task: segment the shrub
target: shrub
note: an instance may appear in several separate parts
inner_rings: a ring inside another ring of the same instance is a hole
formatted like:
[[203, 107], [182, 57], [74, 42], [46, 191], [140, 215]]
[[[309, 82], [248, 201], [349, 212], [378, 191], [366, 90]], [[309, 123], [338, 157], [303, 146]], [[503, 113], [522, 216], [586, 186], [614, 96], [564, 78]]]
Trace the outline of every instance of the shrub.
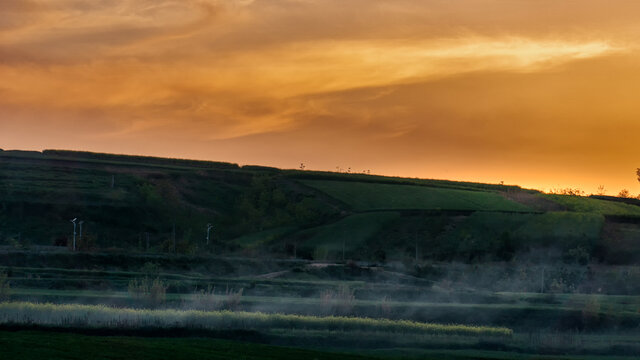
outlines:
[[137, 300], [142, 301], [149, 306], [157, 306], [163, 304], [166, 299], [166, 291], [167, 287], [162, 280], [158, 278], [152, 279], [148, 277], [132, 279], [128, 285], [128, 292], [131, 297]]
[[564, 261], [568, 263], [577, 263], [581, 265], [587, 265], [590, 259], [590, 254], [585, 247], [580, 245], [565, 252], [563, 256]]
[[355, 300], [354, 290], [350, 289], [347, 285], [341, 285], [337, 291], [331, 290], [325, 290], [320, 295], [322, 307], [325, 314], [335, 314], [346, 315], [352, 312]]
[[566, 289], [566, 284], [565, 284], [563, 279], [559, 278], [561, 279], [554, 278], [549, 286], [549, 291], [552, 293], [564, 293]]
[[582, 319], [585, 326], [590, 327], [598, 323], [599, 321], [601, 306], [597, 296], [591, 296], [585, 303], [581, 311], [582, 315]]
[[143, 266], [140, 268], [140, 272], [146, 277], [155, 278], [159, 277], [160, 273], [160, 268], [158, 264], [151, 262], [145, 262]]
[[229, 310], [236, 310], [240, 304], [243, 292], [243, 288], [236, 291], [226, 288], [225, 294], [215, 295], [215, 287], [210, 286], [205, 290], [203, 289], [193, 295], [190, 307], [197, 310], [208, 311], [224, 309]]
[[380, 316], [384, 318], [390, 318], [392, 313], [392, 307], [388, 297], [385, 296], [380, 302], [377, 307], [378, 307], [378, 311]]

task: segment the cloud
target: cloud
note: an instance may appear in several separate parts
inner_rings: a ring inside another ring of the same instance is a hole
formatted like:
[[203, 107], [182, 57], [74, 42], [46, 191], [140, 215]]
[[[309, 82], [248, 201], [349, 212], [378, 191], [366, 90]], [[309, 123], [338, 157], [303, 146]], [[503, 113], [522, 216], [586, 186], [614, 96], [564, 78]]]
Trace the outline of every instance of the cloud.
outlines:
[[[299, 153], [309, 158], [327, 156], [326, 167], [346, 153], [355, 161], [372, 163], [397, 172], [399, 164], [410, 170], [418, 160], [432, 165], [489, 159], [498, 163], [527, 159], [539, 163], [581, 162], [600, 156], [593, 151], [630, 151], [625, 142], [614, 140], [637, 131], [634, 95], [638, 78], [638, 1], [620, 1], [615, 8], [600, 0], [586, 0], [579, 3], [551, 1], [447, 0], [350, 1], [236, 0], [4, 0], [0, 14], [0, 123], [5, 142], [20, 137], [48, 143], [55, 129], [72, 129], [78, 145], [104, 144], [103, 152], [116, 143], [162, 151], [153, 141], [171, 142], [203, 158], [214, 145], [232, 155], [267, 162], [269, 154], [283, 162]], [[602, 118], [626, 132], [614, 136]], [[58, 131], [56, 135], [64, 139], [70, 131]], [[626, 154], [619, 164], [630, 162]]]

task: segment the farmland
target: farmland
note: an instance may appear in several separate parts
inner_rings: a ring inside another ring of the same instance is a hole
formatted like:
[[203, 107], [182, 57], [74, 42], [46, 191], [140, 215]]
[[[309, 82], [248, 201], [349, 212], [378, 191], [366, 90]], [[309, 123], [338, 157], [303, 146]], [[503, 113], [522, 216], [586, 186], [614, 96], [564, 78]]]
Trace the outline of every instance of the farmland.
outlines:
[[305, 184], [322, 191], [336, 198], [344, 201], [355, 210], [406, 209], [446, 210], [521, 211], [525, 212], [532, 210], [525, 206], [508, 200], [496, 193], [483, 191], [476, 191], [423, 186], [407, 185], [383, 184], [348, 182], [329, 181], [304, 181]]
[[[117, 358], [156, 359], [161, 358], [184, 359], [195, 359], [204, 357], [212, 359], [294, 359], [309, 358], [321, 360], [326, 359], [343, 359], [347, 360], [370, 359], [432, 359], [436, 360], [493, 359], [531, 359], [532, 355], [483, 350], [470, 351], [466, 350], [418, 350], [398, 356], [397, 353], [381, 352], [359, 355], [339, 351], [313, 350], [215, 339], [108, 336], [92, 336], [73, 333], [32, 331], [0, 331], [0, 345], [3, 349], [3, 353], [7, 358], [36, 359]], [[610, 356], [589, 356], [554, 355], [550, 356], [536, 356], [535, 359], [554, 359], [558, 360], [591, 359], [614, 360], [622, 357]]]
[[[176, 358], [374, 358], [493, 359], [544, 358], [633, 358], [640, 355], [640, 207], [614, 199], [546, 194], [514, 186], [280, 169], [224, 163], [60, 151], [32, 152], [0, 151], [0, 302], [0, 343], [12, 358], [76, 358], [96, 353], [105, 358], [130, 354], [151, 359], [170, 354]], [[82, 236], [77, 236], [74, 252], [71, 218], [84, 219]], [[55, 343], [74, 344], [76, 353], [64, 353]], [[210, 240], [206, 240], [207, 223], [213, 225]]]

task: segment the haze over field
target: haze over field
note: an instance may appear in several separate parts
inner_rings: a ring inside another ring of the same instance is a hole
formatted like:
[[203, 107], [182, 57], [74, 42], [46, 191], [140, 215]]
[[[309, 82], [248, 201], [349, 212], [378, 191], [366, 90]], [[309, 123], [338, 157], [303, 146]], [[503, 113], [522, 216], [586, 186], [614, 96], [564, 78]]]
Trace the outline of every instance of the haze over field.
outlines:
[[75, 0], [2, 0], [0, 16], [0, 147], [26, 149], [63, 148], [265, 164], [292, 168], [303, 162], [311, 169], [367, 169], [380, 174], [512, 183], [542, 189], [572, 186], [594, 193], [600, 183], [613, 195], [623, 188], [639, 193], [633, 172], [638, 165], [634, 140], [640, 129], [637, 89], [640, 82], [638, 2], [587, 0], [581, 2], [469, 0], [454, 1], [288, 0], [152, 0], [79, 1]]

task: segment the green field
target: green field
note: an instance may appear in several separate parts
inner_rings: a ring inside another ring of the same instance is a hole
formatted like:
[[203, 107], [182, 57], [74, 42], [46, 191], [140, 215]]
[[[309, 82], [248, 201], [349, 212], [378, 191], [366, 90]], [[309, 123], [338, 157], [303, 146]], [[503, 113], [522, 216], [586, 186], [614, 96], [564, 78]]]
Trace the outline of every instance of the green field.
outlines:
[[344, 244], [344, 250], [352, 254], [355, 250], [364, 245], [387, 225], [395, 220], [399, 219], [400, 215], [395, 212], [377, 212], [375, 213], [369, 213], [355, 214], [344, 218], [334, 223], [302, 232], [298, 236], [305, 238], [302, 242], [301, 247], [308, 249], [313, 253], [313, 258], [319, 260], [336, 259], [340, 259]]
[[478, 349], [470, 350], [422, 349], [418, 348], [347, 351], [343, 350], [313, 350], [287, 346], [278, 346], [217, 339], [116, 336], [94, 336], [67, 332], [29, 331], [0, 331], [0, 347], [2, 351], [3, 359], [11, 360], [70, 359], [168, 359], [253, 359], [257, 360], [282, 359], [390, 359], [470, 360], [474, 359], [499, 360], [531, 360], [535, 359], [546, 360], [622, 360], [633, 359], [633, 356], [597, 355], [536, 355], [529, 353], [482, 350]]
[[588, 212], [606, 215], [615, 215], [640, 216], [640, 207], [634, 205], [591, 198], [578, 196], [558, 195], [547, 194], [543, 196], [567, 208], [567, 210], [577, 212]]
[[422, 186], [401, 185], [366, 183], [329, 181], [305, 180], [304, 184], [322, 191], [335, 198], [344, 202], [357, 211], [399, 209], [451, 210], [515, 211], [520, 212], [532, 211], [528, 207], [506, 199], [497, 193], [486, 191], [474, 191]]
[[328, 359], [364, 359], [369, 357], [339, 353], [335, 353], [246, 343], [213, 339], [163, 338], [148, 338], [113, 336], [106, 337], [90, 336], [68, 333], [60, 333], [37, 331], [26, 331], [14, 332], [0, 331], [0, 347], [2, 351], [2, 359], [10, 360], [63, 359], [213, 359]]
[[560, 239], [566, 242], [580, 243], [582, 241], [586, 243], [595, 242], [600, 236], [605, 220], [601, 214], [573, 212], [549, 212], [542, 215], [534, 217], [516, 231], [519, 236], [530, 241], [534, 241], [538, 243], [547, 244]]
[[253, 359], [258, 360], [281, 359], [341, 359], [419, 359], [450, 360], [493, 359], [498, 360], [519, 359], [596, 360], [625, 360], [633, 357], [611, 356], [551, 356], [511, 353], [481, 350], [424, 350], [420, 349], [363, 351], [361, 355], [335, 351], [312, 350], [215, 339], [171, 338], [149, 338], [125, 336], [91, 336], [74, 333], [61, 333], [38, 331], [0, 331], [0, 346], [2, 350], [3, 359], [12, 360], [25, 360], [48, 359], [54, 360], [81, 359], [202, 359]]

